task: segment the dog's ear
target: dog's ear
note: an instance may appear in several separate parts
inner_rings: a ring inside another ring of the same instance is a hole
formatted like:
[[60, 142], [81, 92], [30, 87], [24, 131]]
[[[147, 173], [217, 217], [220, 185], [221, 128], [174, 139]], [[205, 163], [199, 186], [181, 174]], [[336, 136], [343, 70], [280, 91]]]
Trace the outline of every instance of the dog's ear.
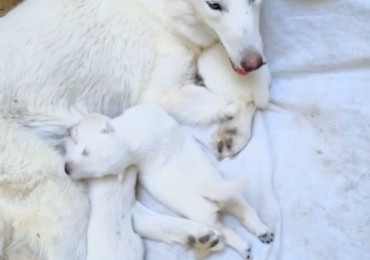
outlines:
[[111, 124], [107, 122], [105, 126], [101, 131], [102, 134], [106, 134], [113, 133], [115, 131], [112, 125]]

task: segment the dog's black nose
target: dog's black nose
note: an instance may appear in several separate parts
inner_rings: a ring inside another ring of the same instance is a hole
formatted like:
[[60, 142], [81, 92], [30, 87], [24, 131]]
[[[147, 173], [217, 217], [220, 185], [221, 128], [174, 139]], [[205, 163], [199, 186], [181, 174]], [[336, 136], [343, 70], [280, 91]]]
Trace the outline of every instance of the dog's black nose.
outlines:
[[71, 171], [72, 171], [71, 166], [69, 163], [65, 163], [64, 169], [66, 174], [69, 175], [70, 175]]
[[242, 68], [247, 72], [251, 72], [257, 70], [262, 66], [265, 64], [262, 57], [259, 53], [253, 53], [255, 52], [248, 54], [241, 63]]

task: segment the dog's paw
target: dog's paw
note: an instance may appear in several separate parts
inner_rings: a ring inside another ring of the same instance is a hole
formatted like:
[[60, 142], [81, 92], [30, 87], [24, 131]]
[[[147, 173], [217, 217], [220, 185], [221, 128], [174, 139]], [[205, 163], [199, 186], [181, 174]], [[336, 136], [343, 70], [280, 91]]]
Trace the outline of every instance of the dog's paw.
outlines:
[[222, 108], [219, 113], [219, 121], [222, 122], [229, 121], [233, 119], [239, 115], [243, 107], [243, 105], [241, 102], [235, 101], [223, 101], [224, 104], [223, 104]]
[[256, 110], [255, 106], [252, 104], [242, 105], [242, 108], [233, 119], [220, 123], [217, 127], [215, 132], [212, 135], [211, 144], [213, 152], [217, 159], [221, 160], [227, 157], [233, 157], [236, 155], [246, 146], [250, 139], [251, 135], [253, 118]]
[[266, 232], [265, 234], [259, 236], [258, 238], [259, 238], [261, 242], [269, 244], [273, 242], [274, 238], [274, 233], [270, 232]]
[[228, 125], [227, 123], [220, 126], [212, 136], [212, 146], [213, 152], [218, 160], [221, 160], [227, 157], [233, 157], [239, 153], [247, 144], [249, 142], [251, 135], [250, 129], [243, 129], [234, 125]]
[[224, 239], [222, 235], [217, 231], [213, 230], [209, 230], [205, 233], [199, 234], [192, 234], [188, 235], [187, 240], [187, 245], [191, 248], [195, 250], [197, 255], [199, 258], [203, 258], [207, 256], [212, 252], [221, 251], [224, 247]]

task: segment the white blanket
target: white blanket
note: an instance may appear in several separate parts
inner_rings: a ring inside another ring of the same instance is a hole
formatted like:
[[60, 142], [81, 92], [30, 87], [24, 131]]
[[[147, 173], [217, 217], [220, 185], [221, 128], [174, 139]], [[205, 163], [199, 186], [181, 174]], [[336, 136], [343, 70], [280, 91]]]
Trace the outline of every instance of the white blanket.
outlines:
[[[366, 260], [370, 259], [370, 0], [265, 0], [262, 16], [262, 25], [268, 61], [273, 73], [273, 82], [271, 90], [272, 108], [268, 111], [260, 112], [256, 115], [252, 140], [246, 149], [234, 160], [226, 160], [219, 165], [226, 179], [243, 178], [251, 183], [245, 195], [263, 219], [276, 233], [276, 241], [271, 245], [264, 245], [243, 229], [235, 219], [228, 218], [224, 221], [253, 243], [253, 260]], [[194, 260], [193, 254], [176, 245], [171, 246], [155, 242], [147, 241], [147, 260]], [[211, 260], [241, 260], [240, 256], [230, 248], [221, 253], [213, 256]], [[153, 209], [168, 214], [167, 210], [145, 195], [144, 203]]]

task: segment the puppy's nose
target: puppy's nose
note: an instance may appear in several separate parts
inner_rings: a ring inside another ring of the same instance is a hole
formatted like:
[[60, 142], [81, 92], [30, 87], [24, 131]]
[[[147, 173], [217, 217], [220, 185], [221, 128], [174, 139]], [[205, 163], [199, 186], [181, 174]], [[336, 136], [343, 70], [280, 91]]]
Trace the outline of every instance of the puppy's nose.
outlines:
[[69, 175], [70, 175], [72, 171], [72, 167], [70, 163], [65, 163], [64, 169], [66, 174]]
[[261, 54], [254, 52], [250, 52], [252, 53], [247, 54], [241, 63], [242, 68], [247, 72], [251, 72], [257, 70], [262, 66], [265, 64], [261, 55]]

